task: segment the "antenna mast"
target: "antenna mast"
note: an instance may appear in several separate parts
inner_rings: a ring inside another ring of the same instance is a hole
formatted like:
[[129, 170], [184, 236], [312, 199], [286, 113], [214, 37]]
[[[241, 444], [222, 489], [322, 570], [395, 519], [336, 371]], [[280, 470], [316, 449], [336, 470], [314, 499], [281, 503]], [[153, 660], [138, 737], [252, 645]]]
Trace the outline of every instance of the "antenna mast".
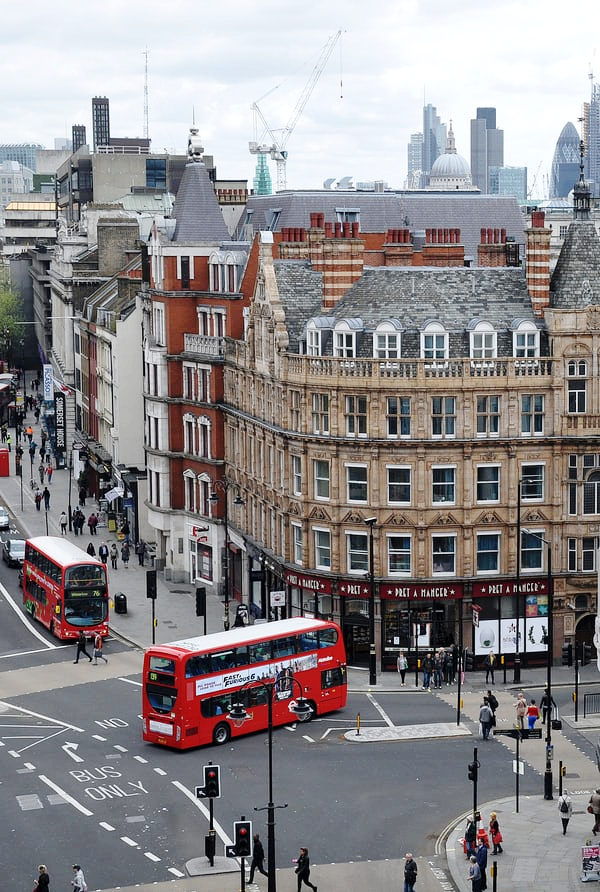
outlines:
[[143, 135], [145, 139], [149, 139], [149, 120], [148, 97], [148, 57], [149, 53], [148, 48], [141, 54], [145, 56], [145, 66], [144, 89], [144, 99], [143, 122]]

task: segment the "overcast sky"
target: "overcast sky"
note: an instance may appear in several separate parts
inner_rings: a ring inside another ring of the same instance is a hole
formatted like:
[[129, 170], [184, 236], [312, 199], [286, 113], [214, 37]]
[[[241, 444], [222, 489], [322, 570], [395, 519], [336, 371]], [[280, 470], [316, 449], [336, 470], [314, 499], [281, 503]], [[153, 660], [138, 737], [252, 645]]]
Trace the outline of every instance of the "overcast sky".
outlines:
[[[577, 128], [583, 102], [590, 98], [590, 70], [600, 81], [600, 53], [596, 54], [598, 7], [594, 0], [583, 0], [571, 6], [557, 0], [453, 0], [254, 0], [229, 0], [225, 3], [184, 0], [93, 0], [2, 2], [0, 37], [0, 143], [38, 142], [52, 149], [55, 137], [70, 137], [72, 124], [85, 124], [91, 145], [91, 97], [106, 96], [110, 99], [111, 136], [144, 136], [144, 51], [148, 51], [149, 133], [154, 151], [184, 151], [193, 113], [207, 154], [214, 155], [219, 178], [253, 179], [256, 159], [249, 154], [247, 143], [255, 137], [251, 103], [257, 101], [276, 136], [288, 122], [328, 40], [341, 28], [343, 32], [288, 142], [287, 187], [321, 189], [324, 179], [352, 176], [354, 180], [386, 180], [393, 188], [403, 187], [407, 170], [407, 146], [411, 133], [421, 131], [423, 100], [435, 105], [443, 122], [453, 121], [458, 153], [470, 159], [470, 121], [479, 105], [497, 107], [497, 126], [504, 130], [505, 165], [528, 166], [530, 187], [536, 196], [543, 194], [558, 134], [569, 119]], [[271, 141], [260, 129], [258, 140]], [[270, 165], [275, 186], [275, 164]]]

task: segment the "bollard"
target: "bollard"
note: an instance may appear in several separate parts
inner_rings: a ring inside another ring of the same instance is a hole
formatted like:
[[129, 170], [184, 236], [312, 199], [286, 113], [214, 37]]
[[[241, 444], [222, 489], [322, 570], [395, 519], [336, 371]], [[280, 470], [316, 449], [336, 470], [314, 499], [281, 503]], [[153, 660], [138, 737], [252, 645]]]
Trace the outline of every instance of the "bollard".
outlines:
[[356, 733], [355, 737], [360, 735], [360, 721], [361, 723], [360, 713], [357, 713]]

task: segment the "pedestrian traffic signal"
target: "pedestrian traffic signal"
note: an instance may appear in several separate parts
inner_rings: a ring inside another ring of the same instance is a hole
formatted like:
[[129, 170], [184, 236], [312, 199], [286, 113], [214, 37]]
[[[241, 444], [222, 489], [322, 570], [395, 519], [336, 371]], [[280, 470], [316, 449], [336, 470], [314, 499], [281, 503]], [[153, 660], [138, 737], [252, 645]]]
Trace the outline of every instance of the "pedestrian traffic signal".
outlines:
[[474, 665], [474, 654], [467, 649], [466, 648], [464, 655], [464, 659], [465, 671], [473, 671]]
[[471, 781], [476, 782], [478, 777], [478, 763], [475, 761], [468, 764], [468, 779]]
[[591, 660], [591, 644], [582, 643], [581, 654], [581, 665], [586, 666]]
[[212, 765], [203, 765], [204, 793], [205, 797], [212, 799], [221, 797], [220, 782], [220, 766]]
[[234, 838], [237, 857], [250, 857], [251, 853], [252, 829], [252, 822], [244, 820], [242, 821], [234, 822]]
[[196, 600], [196, 617], [204, 616], [206, 612], [206, 587], [198, 587], [195, 592]]
[[561, 661], [563, 666], [571, 667], [573, 664], [573, 647], [571, 643], [562, 645], [562, 650]]
[[565, 765], [562, 765], [560, 769], [561, 777], [566, 777], [567, 771], [567, 769]]

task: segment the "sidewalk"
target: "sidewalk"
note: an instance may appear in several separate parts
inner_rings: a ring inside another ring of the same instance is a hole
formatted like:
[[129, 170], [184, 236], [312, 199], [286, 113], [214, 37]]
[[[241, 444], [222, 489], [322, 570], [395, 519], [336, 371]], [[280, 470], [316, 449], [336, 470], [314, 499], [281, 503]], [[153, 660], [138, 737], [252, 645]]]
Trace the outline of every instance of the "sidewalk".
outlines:
[[[564, 784], [573, 797], [573, 813], [567, 835], [563, 836], [557, 800], [543, 800], [543, 776], [545, 765], [545, 741], [524, 741], [519, 749], [527, 774], [533, 771], [538, 775], [539, 796], [521, 797], [517, 814], [513, 784], [506, 797], [496, 802], [485, 802], [485, 771], [480, 772], [479, 794], [481, 815], [486, 828], [491, 809], [497, 812], [504, 839], [504, 854], [498, 857], [497, 889], [543, 889], [547, 892], [578, 888], [581, 869], [581, 846], [591, 838], [592, 817], [585, 810], [591, 791], [600, 785], [600, 775], [594, 762], [559, 730], [552, 733], [554, 749], [553, 769], [555, 792], [558, 784], [558, 764], [561, 759], [568, 769]], [[69, 470], [56, 470], [52, 478], [50, 511], [36, 510], [29, 482], [29, 457], [25, 448], [22, 480], [14, 475], [14, 442], [9, 477], [0, 478], [0, 497], [25, 536], [47, 535], [60, 535], [58, 519], [63, 510], [68, 511]], [[152, 643], [152, 602], [146, 598], [146, 572], [132, 552], [129, 568], [108, 569], [111, 595], [123, 592], [127, 599], [127, 614], [111, 613], [111, 631], [143, 649]], [[157, 644], [204, 632], [204, 620], [195, 616], [194, 585], [166, 582], [158, 572], [154, 638]], [[351, 885], [396, 891], [401, 882], [401, 859], [367, 873], [368, 865], [321, 865], [318, 870], [328, 892], [344, 892]], [[467, 806], [464, 812], [438, 838], [437, 851], [447, 857], [448, 870], [458, 891], [471, 892], [461, 840], [473, 792], [464, 763], [465, 791], [459, 806]], [[468, 673], [462, 690], [461, 735], [470, 733], [480, 761], [485, 765], [485, 747], [494, 745], [477, 739], [479, 705], [486, 686], [484, 673]], [[521, 685], [513, 685], [511, 671], [504, 686], [502, 672], [497, 672], [495, 688], [499, 700], [498, 729], [511, 727], [514, 719], [513, 698], [518, 688], [543, 690], [546, 682], [546, 668], [522, 669]], [[349, 669], [349, 690], [359, 692], [385, 692], [410, 697], [418, 690], [409, 674], [406, 688], [400, 688], [397, 673], [379, 674], [375, 687], [370, 686], [368, 670]], [[165, 884], [171, 892], [218, 892], [238, 889], [240, 880], [227, 873], [218, 876], [200, 876]], [[600, 730], [600, 717], [582, 718], [575, 724], [573, 715], [562, 715], [563, 726], [595, 743]], [[207, 596], [207, 630], [212, 633], [223, 629], [223, 605], [215, 596]], [[574, 669], [556, 665], [553, 669], [553, 686], [574, 687]], [[581, 683], [588, 690], [600, 690], [600, 678], [595, 663], [581, 670]], [[425, 892], [431, 887], [432, 875], [425, 878], [431, 859], [420, 858], [418, 888]], [[456, 708], [457, 694], [455, 685], [432, 693]], [[94, 540], [96, 551], [103, 540], [110, 546], [117, 536], [100, 527]], [[514, 760], [515, 740], [499, 736], [495, 738], [505, 747], [507, 762]], [[277, 872], [281, 888], [288, 888], [295, 880], [288, 870]], [[68, 532], [68, 538], [85, 549], [90, 540], [89, 535], [77, 536]], [[76, 481], [72, 481], [71, 506], [78, 504]], [[34, 425], [32, 412], [27, 419], [34, 428], [34, 438], [39, 444], [39, 425]], [[98, 506], [88, 498], [84, 513], [86, 517]], [[491, 856], [488, 863], [488, 888], [492, 889]], [[375, 747], [384, 743], [365, 741], [362, 745]], [[405, 729], [390, 737], [407, 737]], [[155, 891], [163, 888], [163, 884], [151, 884]], [[147, 887], [136, 885], [138, 892]]]

